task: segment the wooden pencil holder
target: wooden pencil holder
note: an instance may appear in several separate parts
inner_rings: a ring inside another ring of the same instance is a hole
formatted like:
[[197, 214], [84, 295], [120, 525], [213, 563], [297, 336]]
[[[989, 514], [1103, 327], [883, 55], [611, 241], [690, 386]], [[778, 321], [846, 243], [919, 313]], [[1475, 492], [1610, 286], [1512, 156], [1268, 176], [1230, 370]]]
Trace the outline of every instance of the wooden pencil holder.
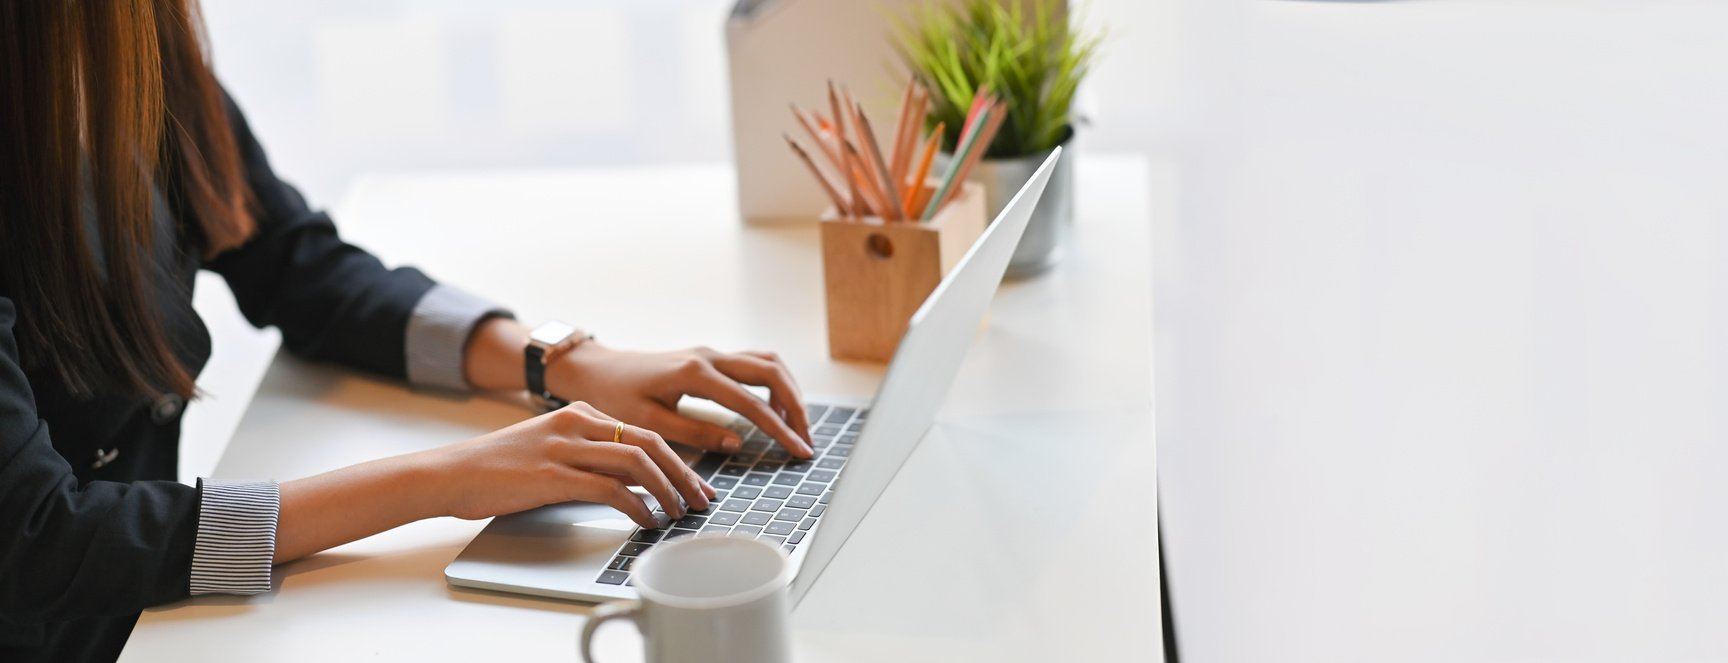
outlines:
[[985, 225], [984, 192], [981, 185], [966, 181], [960, 193], [928, 222], [886, 221], [878, 217], [848, 218], [831, 209], [820, 218], [820, 228], [830, 357], [838, 359], [886, 362], [892, 358], [912, 316], [939, 283], [981, 235]]

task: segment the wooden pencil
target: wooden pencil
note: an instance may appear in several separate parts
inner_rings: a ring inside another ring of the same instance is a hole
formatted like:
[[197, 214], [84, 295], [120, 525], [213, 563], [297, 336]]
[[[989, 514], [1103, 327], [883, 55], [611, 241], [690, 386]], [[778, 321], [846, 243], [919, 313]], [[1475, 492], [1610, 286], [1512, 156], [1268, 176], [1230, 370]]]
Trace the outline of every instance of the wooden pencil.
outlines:
[[880, 146], [867, 115], [862, 106], [856, 106], [854, 118], [860, 143], [876, 178], [881, 184], [881, 190], [887, 209], [882, 211], [885, 218], [892, 220], [904, 220], [907, 214], [900, 207], [899, 188], [892, 177], [881, 152]]
[[916, 132], [911, 131], [911, 113], [914, 103], [916, 83], [909, 79], [902, 99], [896, 124], [894, 128], [894, 138], [888, 160], [890, 179], [896, 183], [903, 182], [908, 167], [909, 153], [916, 138]]
[[[1006, 103], [997, 101], [990, 110], [990, 115], [982, 130], [976, 138], [976, 148], [969, 153], [964, 161], [958, 174], [958, 180], [963, 181], [969, 176], [971, 171], [982, 158], [989, 148], [990, 144], [1006, 118]], [[949, 191], [942, 197], [937, 206], [945, 205], [958, 195], [959, 186], [953, 190]]]
[[[977, 146], [980, 131], [975, 130], [965, 134], [958, 145], [940, 185], [919, 218], [924, 221], [930, 220], [943, 202], [949, 197], [949, 193], [957, 188], [958, 174], [967, 158]], [[990, 115], [990, 108], [981, 110], [978, 118], [971, 123], [980, 126], [988, 122]]]
[[924, 143], [916, 168], [912, 172], [910, 179], [906, 180], [906, 190], [904, 194], [904, 208], [908, 210], [922, 210], [921, 206], [917, 205], [918, 199], [923, 197], [924, 183], [928, 175], [935, 153], [941, 143], [946, 125], [940, 122]]
[[824, 139], [823, 135], [809, 116], [795, 104], [791, 104], [791, 111], [798, 122], [825, 157], [829, 165], [837, 171], [842, 171], [842, 161], [830, 141]]
[[884, 195], [869, 172], [865, 160], [851, 141], [847, 141], [844, 145], [852, 179], [860, 192], [865, 198], [868, 205], [868, 213], [885, 219], [888, 218], [888, 206], [885, 200]]
[[834, 134], [836, 141], [836, 152], [841, 162], [841, 170], [845, 177], [850, 195], [849, 199], [853, 204], [850, 215], [855, 219], [863, 214], [862, 203], [855, 179], [851, 174], [843, 147], [846, 142], [846, 134], [843, 111], [838, 98], [833, 81], [829, 79], [828, 84], [828, 95], [834, 126]]
[[788, 135], [783, 133], [783, 138], [800, 160], [809, 170], [830, 198], [835, 206], [837, 214], [847, 215], [851, 205], [842, 198], [835, 185], [826, 174], [816, 165], [807, 152]]

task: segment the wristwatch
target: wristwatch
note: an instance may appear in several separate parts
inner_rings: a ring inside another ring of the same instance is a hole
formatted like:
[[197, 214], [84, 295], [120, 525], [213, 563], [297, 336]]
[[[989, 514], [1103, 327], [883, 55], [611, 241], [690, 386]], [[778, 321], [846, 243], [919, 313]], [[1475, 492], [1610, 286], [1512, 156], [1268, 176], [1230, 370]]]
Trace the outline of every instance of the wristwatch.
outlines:
[[545, 384], [545, 367], [555, 359], [593, 337], [566, 323], [550, 321], [541, 324], [532, 330], [524, 352], [526, 384], [531, 397], [548, 410], [558, 409], [569, 403], [553, 395]]

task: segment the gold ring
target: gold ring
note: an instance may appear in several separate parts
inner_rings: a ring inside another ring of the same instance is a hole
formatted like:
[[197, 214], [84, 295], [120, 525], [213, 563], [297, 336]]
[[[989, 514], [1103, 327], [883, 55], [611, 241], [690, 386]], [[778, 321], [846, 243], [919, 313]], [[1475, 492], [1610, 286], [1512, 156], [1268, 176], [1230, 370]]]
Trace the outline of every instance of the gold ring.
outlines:
[[621, 443], [625, 428], [625, 424], [620, 421], [615, 422], [612, 441], [615, 443]]

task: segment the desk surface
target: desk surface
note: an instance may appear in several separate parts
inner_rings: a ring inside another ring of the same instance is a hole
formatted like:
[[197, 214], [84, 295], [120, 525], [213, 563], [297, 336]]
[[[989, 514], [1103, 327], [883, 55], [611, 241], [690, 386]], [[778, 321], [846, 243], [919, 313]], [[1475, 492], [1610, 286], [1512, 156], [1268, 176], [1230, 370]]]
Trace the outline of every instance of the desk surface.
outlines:
[[[1066, 263], [1042, 278], [1004, 285], [932, 432], [926, 437], [794, 616], [800, 660], [1155, 660], [1159, 655], [1150, 324], [1150, 225], [1154, 195], [1167, 201], [1169, 175], [1136, 158], [1080, 158], [1077, 165], [1078, 214]], [[825, 351], [818, 251], [812, 227], [744, 228], [732, 218], [730, 172], [719, 166], [533, 173], [374, 177], [362, 183], [337, 211], [346, 235], [393, 263], [408, 263], [513, 307], [525, 321], [553, 317], [578, 321], [616, 345], [649, 348], [702, 343], [724, 348], [773, 347], [791, 363], [808, 393], [868, 397], [880, 377], [880, 367], [829, 361]], [[589, 606], [448, 587], [441, 571], [485, 523], [443, 518], [416, 523], [279, 568], [275, 591], [255, 597], [203, 597], [146, 612], [122, 660], [346, 660], [464, 660], [502, 656], [566, 661]], [[281, 357], [272, 365], [213, 475], [288, 478], [470, 437], [523, 418], [526, 410], [486, 398], [452, 399]], [[598, 645], [614, 660], [637, 660], [640, 638], [628, 625], [604, 628]]]

